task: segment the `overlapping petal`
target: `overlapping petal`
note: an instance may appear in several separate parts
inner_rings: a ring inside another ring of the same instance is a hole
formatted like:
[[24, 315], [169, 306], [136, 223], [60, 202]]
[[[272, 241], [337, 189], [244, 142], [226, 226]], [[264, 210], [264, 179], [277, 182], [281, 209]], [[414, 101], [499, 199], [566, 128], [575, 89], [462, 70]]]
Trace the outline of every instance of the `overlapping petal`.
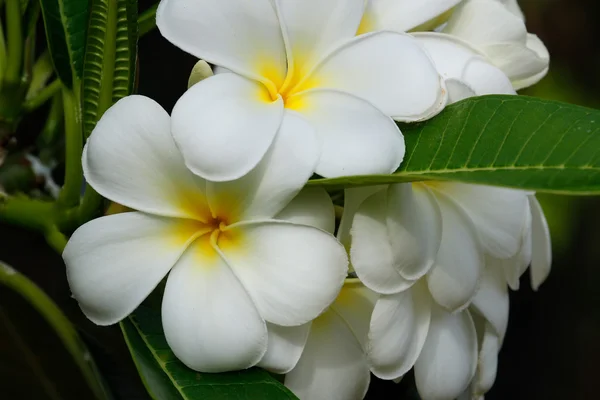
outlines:
[[528, 196], [532, 217], [532, 234], [531, 238], [532, 242], [531, 275], [531, 285], [536, 291], [550, 273], [552, 257], [551, 243], [550, 234], [547, 222], [541, 207], [534, 195]]
[[495, 330], [497, 336], [503, 338], [507, 329], [509, 314], [509, 300], [508, 289], [503, 270], [492, 265], [484, 269], [480, 285], [476, 295], [473, 299], [472, 305], [490, 324]]
[[459, 81], [473, 90], [476, 95], [493, 94], [515, 94], [512, 83], [500, 69], [490, 63], [481, 52], [460, 38], [448, 34], [432, 32], [423, 32], [413, 34], [425, 48], [433, 60], [439, 73], [446, 81], [450, 96], [464, 98], [471, 96], [457, 96], [448, 80], [454, 79]]
[[413, 367], [420, 354], [428, 334], [430, 322], [430, 298], [423, 284], [417, 284], [411, 289], [395, 294], [382, 296], [377, 302], [371, 318], [369, 337], [367, 349], [368, 358], [371, 370], [375, 375], [383, 379], [395, 379], [401, 377]]
[[468, 311], [464, 311], [452, 314], [434, 305], [432, 309], [431, 321], [426, 341], [414, 369], [417, 389], [422, 398], [429, 399], [455, 399], [467, 388], [475, 373], [477, 364], [477, 337], [473, 321]]
[[467, 306], [475, 295], [479, 283], [480, 271], [484, 263], [484, 256], [475, 226], [464, 210], [443, 194], [438, 192], [436, 197], [442, 213], [443, 225], [441, 243], [434, 266], [427, 276], [428, 286], [432, 296], [437, 303], [451, 311], [460, 310]]
[[380, 191], [365, 200], [355, 214], [351, 230], [351, 244], [350, 251], [351, 263], [361, 281], [368, 287], [378, 293], [387, 294], [396, 293], [411, 287], [414, 281], [403, 278], [394, 264], [394, 256], [387, 227], [387, 196], [385, 191]]
[[458, 4], [462, 0], [422, 0], [417, 2], [412, 0], [369, 0], [362, 25], [364, 32], [376, 30], [392, 30], [404, 32], [414, 29], [441, 15]]
[[496, 0], [468, 0], [459, 5], [443, 31], [456, 36], [473, 45], [487, 56], [495, 66], [501, 69], [511, 80], [516, 90], [537, 82], [547, 73], [549, 61], [549, 55], [544, 45], [533, 35], [528, 34], [522, 17]]
[[224, 73], [204, 80], [191, 87], [177, 102], [172, 113], [171, 131], [188, 168], [197, 175], [213, 181], [224, 181], [237, 179], [245, 175], [261, 161], [274, 139], [283, 119], [283, 101], [279, 98], [272, 102], [263, 85], [232, 73]]
[[328, 193], [323, 188], [305, 188], [274, 218], [299, 224], [313, 226], [321, 229], [332, 234], [334, 233], [335, 225], [335, 211], [333, 203]]
[[300, 399], [329, 400], [362, 399], [366, 394], [370, 380], [370, 375], [362, 346], [341, 317], [331, 309], [314, 321], [311, 330], [304, 352], [295, 368], [285, 376], [285, 385], [291, 389]]
[[313, 128], [301, 117], [291, 112], [286, 112], [279, 131], [270, 148], [258, 166], [242, 177], [234, 181], [218, 182], [207, 182], [207, 189], [208, 199], [212, 211], [217, 215], [224, 215], [235, 216], [235, 220], [243, 220], [266, 219], [271, 218], [279, 212], [293, 199], [313, 173], [319, 158], [319, 146]]
[[400, 130], [391, 118], [387, 116], [368, 102], [353, 95], [335, 90], [326, 90], [318, 89], [304, 92], [291, 97], [286, 104], [301, 113], [315, 128], [322, 147], [321, 157], [315, 172], [324, 177], [334, 177], [371, 174], [385, 174], [393, 172], [398, 168], [404, 156], [405, 150], [404, 139]]
[[216, 2], [212, 0], [162, 0], [157, 10], [156, 21], [161, 34], [168, 40], [183, 50], [210, 63], [222, 66], [254, 80], [264, 80], [265, 74], [277, 86], [282, 84], [286, 74], [286, 56], [285, 47], [277, 15], [270, 0], [257, 0], [250, 2], [242, 0], [220, 0]]
[[218, 243], [236, 275], [248, 290], [263, 318], [269, 322], [284, 326], [291, 326], [303, 324], [315, 318], [333, 302], [339, 292], [347, 272], [348, 261], [345, 249], [333, 236], [317, 228], [280, 221], [268, 221], [242, 224], [230, 228], [227, 232], [240, 240], [225, 248]]
[[272, 372], [280, 374], [286, 374], [296, 366], [301, 356], [308, 338], [311, 326], [311, 322], [299, 326], [287, 327], [267, 323], [268, 337], [268, 342], [267, 351], [261, 360], [257, 365]]
[[138, 210], [157, 215], [203, 219], [207, 205], [201, 201], [205, 196], [204, 181], [196, 177], [187, 169], [170, 133], [170, 118], [164, 109], [154, 101], [146, 97], [133, 95], [122, 99], [104, 113], [90, 137], [84, 151], [82, 163], [86, 180], [98, 192], [105, 197], [122, 205]]
[[267, 350], [267, 328], [251, 298], [243, 286], [220, 255], [212, 249], [206, 239], [202, 238], [189, 247], [169, 275], [164, 292], [162, 307], [162, 319], [165, 336], [169, 346], [178, 358], [191, 369], [206, 372], [219, 372], [246, 369], [258, 363]]
[[445, 105], [446, 95], [443, 85], [432, 61], [416, 40], [411, 36], [406, 34], [386, 31], [380, 31], [359, 36], [343, 44], [335, 49], [318, 63], [313, 71], [306, 79], [321, 87], [336, 89], [347, 92], [370, 102], [385, 114], [399, 121], [415, 121], [429, 118], [439, 112]]
[[395, 267], [400, 275], [408, 280], [415, 280], [421, 278], [431, 269], [435, 262], [440, 245], [442, 232], [442, 217], [440, 209], [433, 195], [425, 185], [407, 183], [403, 184], [391, 185], [388, 190], [387, 205], [387, 224]]
[[503, 188], [468, 184], [450, 182], [437, 184], [436, 189], [448, 195], [464, 209], [475, 224], [487, 254], [500, 258], [508, 258], [516, 254], [520, 248], [523, 226], [528, 208], [527, 193], [523, 191]]
[[63, 257], [67, 268], [67, 276], [72, 293], [86, 316], [95, 323], [101, 325], [114, 324], [127, 316], [146, 298], [177, 261], [189, 243], [197, 235], [196, 224], [168, 218], [157, 217], [135, 212], [131, 212], [99, 218], [83, 225], [74, 232], [63, 253]]
[[290, 77], [299, 76], [305, 76], [319, 59], [337, 44], [355, 36], [363, 14], [364, 6], [364, 0], [305, 0], [301, 1], [275, 0], [286, 40], [289, 65], [294, 67]]

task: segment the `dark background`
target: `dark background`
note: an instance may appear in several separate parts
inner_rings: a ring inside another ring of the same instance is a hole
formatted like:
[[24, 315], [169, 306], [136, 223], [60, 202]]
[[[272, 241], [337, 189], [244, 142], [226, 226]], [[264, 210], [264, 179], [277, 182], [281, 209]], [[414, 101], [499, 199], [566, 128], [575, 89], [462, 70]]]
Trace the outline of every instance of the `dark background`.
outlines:
[[[600, 198], [539, 195], [548, 219], [553, 239], [554, 258], [552, 274], [536, 294], [530, 289], [528, 274], [523, 277], [520, 291], [511, 293], [511, 311], [508, 331], [499, 360], [499, 371], [495, 386], [487, 395], [486, 399], [600, 399], [600, 381], [597, 377], [600, 339]], [[539, 35], [551, 53], [551, 73], [535, 87], [525, 90], [523, 94], [564, 101], [600, 109], [600, 3], [595, 0], [522, 0], [521, 5], [526, 15], [529, 31]], [[62, 259], [46, 246], [44, 239], [32, 233], [0, 224], [0, 258], [28, 276], [47, 292], [79, 328], [111, 386], [118, 388], [116, 399], [147, 399], [123, 341], [118, 327], [100, 328], [87, 321], [69, 295]], [[155, 30], [142, 38], [139, 44], [139, 92], [156, 100], [169, 111], [186, 87], [188, 74], [196, 60], [171, 45]], [[375, 380], [368, 399], [399, 398], [407, 388], [407, 383], [399, 385]], [[148, 7], [153, 2], [141, 0], [141, 9]]]

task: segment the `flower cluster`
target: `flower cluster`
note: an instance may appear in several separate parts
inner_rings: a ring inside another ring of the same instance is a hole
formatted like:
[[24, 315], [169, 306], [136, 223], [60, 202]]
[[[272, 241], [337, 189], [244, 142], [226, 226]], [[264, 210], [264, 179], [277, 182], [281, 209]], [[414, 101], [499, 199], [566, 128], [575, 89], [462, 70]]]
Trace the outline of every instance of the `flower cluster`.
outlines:
[[548, 70], [548, 54], [538, 37], [528, 33], [516, 1], [504, 0], [162, 0], [157, 11], [157, 25], [165, 39], [201, 60], [190, 77], [190, 86], [169, 114], [152, 99], [133, 95], [119, 101], [104, 114], [87, 142], [82, 161], [86, 181], [105, 198], [134, 210], [93, 220], [75, 231], [63, 254], [72, 291], [86, 316], [99, 325], [115, 324], [131, 313], [165, 279], [161, 318], [166, 339], [176, 356], [190, 368], [203, 372], [231, 371], [257, 366], [286, 375], [285, 384], [302, 399], [359, 399], [366, 395], [371, 373], [383, 379], [399, 379], [413, 368], [418, 391], [423, 399], [480, 398], [495, 380], [497, 356], [508, 324], [508, 288], [518, 289], [519, 278], [531, 263], [532, 284], [537, 288], [549, 273], [551, 258], [549, 232], [541, 209], [532, 192], [459, 183], [429, 181], [345, 190], [343, 215], [337, 225], [333, 202], [326, 190], [304, 187], [313, 174], [329, 177], [392, 173], [401, 164], [405, 152], [403, 136], [395, 121], [411, 122], [429, 119], [453, 102], [480, 94], [510, 94], [541, 79]]

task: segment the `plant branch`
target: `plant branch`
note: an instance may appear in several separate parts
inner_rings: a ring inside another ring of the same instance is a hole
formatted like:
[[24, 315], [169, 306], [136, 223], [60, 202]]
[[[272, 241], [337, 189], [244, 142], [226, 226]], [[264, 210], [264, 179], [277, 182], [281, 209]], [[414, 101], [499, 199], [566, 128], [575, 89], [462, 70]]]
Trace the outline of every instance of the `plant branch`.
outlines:
[[39, 91], [34, 97], [27, 101], [25, 103], [23, 107], [27, 113], [33, 111], [41, 106], [45, 103], [59, 91], [62, 87], [61, 81], [57, 78], [52, 82], [48, 85]]
[[138, 33], [139, 37], [141, 37], [155, 28], [156, 28], [156, 11], [158, 7], [158, 3], [150, 8], [139, 15], [138, 20]]
[[12, 83], [18, 83], [21, 78], [21, 67], [23, 55], [23, 34], [22, 34], [20, 2], [15, 0], [6, 2], [7, 45], [7, 63], [5, 76], [5, 80]]
[[78, 205], [80, 200], [80, 195], [83, 179], [83, 174], [81, 162], [81, 158], [83, 146], [83, 139], [81, 121], [81, 108], [79, 98], [79, 84], [76, 84], [73, 91], [63, 87], [63, 104], [65, 120], [65, 182], [58, 199], [58, 204], [65, 208], [69, 208]]

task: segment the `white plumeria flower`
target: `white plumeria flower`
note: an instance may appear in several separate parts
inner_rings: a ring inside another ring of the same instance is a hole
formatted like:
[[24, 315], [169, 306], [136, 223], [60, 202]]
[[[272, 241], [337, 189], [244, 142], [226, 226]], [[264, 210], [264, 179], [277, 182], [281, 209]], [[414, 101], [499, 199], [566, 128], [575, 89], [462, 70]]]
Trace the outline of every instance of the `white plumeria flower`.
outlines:
[[463, 0], [423, 0], [419, 1], [409, 0], [366, 0], [367, 4], [360, 31], [365, 32], [380, 30], [393, 30], [405, 32], [418, 29], [441, 16]]
[[[370, 373], [365, 348], [370, 319], [377, 295], [364, 286], [358, 279], [346, 279], [344, 286], [334, 303], [326, 311], [313, 321], [298, 327], [283, 327], [268, 323], [269, 338], [267, 352], [258, 365], [275, 373], [286, 374], [285, 383], [301, 400], [335, 400], [362, 399], [368, 390], [370, 379]], [[290, 213], [280, 213], [280, 217], [293, 222], [314, 226], [323, 230], [333, 233], [335, 226], [335, 216], [334, 207], [330, 197], [323, 189], [306, 188], [296, 197], [296, 203], [306, 205], [305, 210], [312, 210], [311, 214], [294, 212]]]
[[287, 114], [297, 114], [316, 130], [319, 140], [317, 173], [325, 177], [392, 172], [400, 165], [404, 154], [404, 139], [392, 118], [401, 121], [415, 121], [430, 118], [445, 106], [446, 92], [431, 60], [415, 39], [406, 34], [384, 31], [355, 36], [364, 12], [364, 0], [162, 0], [157, 11], [157, 24], [163, 36], [180, 48], [216, 66], [216, 74], [191, 87], [176, 104], [172, 114], [172, 133], [188, 167], [196, 174], [215, 181], [235, 179], [247, 173], [261, 160], [277, 134], [288, 128], [281, 123]]
[[[414, 33], [420, 40], [425, 42], [427, 50], [438, 64], [440, 68], [449, 71], [445, 78], [473, 80], [477, 86], [470, 88], [477, 94], [492, 94], [485, 80], [506, 80], [492, 66], [496, 67], [507, 75], [515, 91], [535, 84], [548, 73], [549, 53], [538, 37], [528, 33], [521, 13], [515, 1], [507, 0], [465, 0], [455, 8], [449, 20], [440, 33]], [[368, 25], [370, 30], [389, 29], [404, 31], [414, 28], [413, 24], [406, 24], [405, 20], [410, 19], [408, 11], [420, 6], [405, 1], [371, 0], [374, 17], [370, 18], [373, 22]], [[432, 7], [430, 12], [424, 9], [420, 12], [429, 19], [460, 2], [456, 1], [429, 0], [434, 3], [439, 3], [438, 8]], [[510, 93], [507, 88], [501, 92], [494, 93]], [[452, 87], [449, 88], [452, 96]]]
[[[470, 312], [466, 309], [477, 291], [481, 266], [484, 261], [484, 253], [474, 224], [461, 207], [441, 193], [434, 193], [435, 188], [421, 183], [391, 185], [368, 197], [357, 209], [351, 228], [351, 262], [358, 276], [366, 286], [383, 295], [377, 302], [372, 316], [367, 350], [372, 373], [383, 379], [397, 379], [414, 367], [417, 388], [423, 399], [455, 398], [465, 390], [474, 376], [477, 358], [477, 338]], [[361, 196], [361, 189], [346, 190], [347, 201], [353, 202], [352, 196]]]
[[514, 3], [509, 1], [502, 2], [497, 0], [466, 0], [457, 7], [444, 29], [443, 32], [463, 40], [477, 49], [487, 56], [493, 64], [502, 70], [511, 80], [516, 91], [539, 82], [547, 74], [549, 66], [549, 55], [548, 51], [542, 42], [536, 35], [528, 33], [522, 15], [518, 15]]
[[[547, 231], [536, 229], [535, 225], [545, 226], [542, 213], [532, 217], [530, 194], [525, 191], [448, 182], [424, 182], [392, 185], [364, 198], [365, 189], [346, 190], [346, 199], [356, 211], [352, 224], [351, 263], [360, 279], [371, 289], [383, 295], [376, 305], [372, 319], [368, 351], [373, 373], [384, 379], [395, 379], [403, 375], [414, 366], [417, 388], [424, 399], [455, 398], [465, 390], [474, 377], [477, 363], [477, 338], [469, 307], [485, 317], [498, 334], [506, 330], [507, 316], [498, 299], [508, 300], [504, 270], [496, 265], [501, 260], [513, 267], [520, 254], [534, 251], [539, 254], [539, 263], [532, 267], [532, 274], [544, 279], [549, 271], [549, 238]], [[535, 228], [539, 247], [526, 249], [524, 233]], [[489, 278], [485, 264], [494, 272]], [[435, 345], [438, 340], [444, 340], [444, 346]], [[499, 275], [501, 291], [495, 281]]]
[[292, 200], [310, 176], [317, 162], [317, 140], [307, 123], [293, 114], [286, 115], [282, 124], [286, 129], [282, 130], [261, 163], [242, 179], [223, 183], [210, 182], [196, 176], [187, 169], [170, 133], [170, 117], [156, 102], [141, 96], [130, 96], [119, 101], [105, 113], [90, 137], [83, 156], [83, 166], [86, 179], [102, 196], [137, 211], [103, 217], [83, 225], [74, 233], [63, 254], [71, 289], [86, 316], [98, 325], [112, 325], [130, 314], [168, 273], [162, 305], [162, 321], [167, 342], [177, 357], [190, 368], [205, 372], [216, 372], [248, 368], [260, 362], [267, 348], [267, 323], [288, 326], [302, 325], [315, 318], [335, 300], [347, 274], [347, 256], [344, 248], [331, 234], [314, 227], [283, 220], [298, 215], [309, 215], [314, 212], [300, 201]]

